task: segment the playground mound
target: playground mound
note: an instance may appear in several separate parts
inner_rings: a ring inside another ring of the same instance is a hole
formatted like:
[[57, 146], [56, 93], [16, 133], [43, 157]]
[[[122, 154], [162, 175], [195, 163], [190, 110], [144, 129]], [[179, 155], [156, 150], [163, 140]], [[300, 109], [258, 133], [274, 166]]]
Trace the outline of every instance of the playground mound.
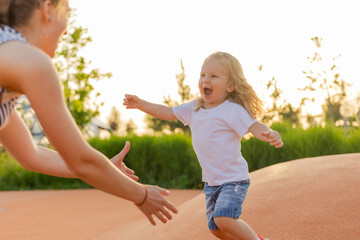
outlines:
[[[360, 154], [346, 154], [300, 159], [275, 165], [250, 173], [251, 184], [248, 195], [245, 201], [241, 218], [249, 224], [257, 232], [273, 240], [282, 240], [292, 239], [301, 240], [324, 239], [351, 239], [355, 240], [360, 239], [360, 158]], [[164, 240], [170, 239], [174, 240], [195, 239], [218, 239], [211, 235], [207, 229], [205, 214], [204, 196], [202, 194], [179, 206], [179, 214], [169, 223], [155, 228], [144, 222], [139, 223], [131, 229], [125, 231], [118, 229], [103, 235], [101, 239]]]
[[[327, 239], [351, 239], [355, 240], [360, 239], [360, 153], [299, 159], [274, 165], [255, 171], [250, 174], [251, 185], [245, 201], [241, 218], [249, 224], [255, 231], [272, 240], [294, 239], [298, 240]], [[200, 190], [173, 190], [169, 200], [174, 202], [179, 211], [172, 220], [165, 224], [158, 222], [156, 227], [152, 226], [136, 208], [127, 202], [96, 190], [80, 190], [75, 191], [43, 191], [14, 193], [8, 192], [0, 193], [0, 239], [82, 239], [105, 240], [216, 240], [208, 230], [206, 221], [204, 197]], [[19, 231], [23, 233], [15, 235]]]

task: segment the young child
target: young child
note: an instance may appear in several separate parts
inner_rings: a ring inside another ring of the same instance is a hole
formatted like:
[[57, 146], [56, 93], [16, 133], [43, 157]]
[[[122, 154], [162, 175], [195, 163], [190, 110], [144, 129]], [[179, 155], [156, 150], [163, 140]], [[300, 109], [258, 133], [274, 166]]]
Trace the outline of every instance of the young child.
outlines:
[[249, 132], [262, 141], [266, 141], [277, 148], [283, 147], [283, 143], [280, 134], [254, 119], [262, 114], [262, 103], [245, 78], [241, 65], [237, 59], [228, 53], [222, 52], [215, 52], [206, 58], [202, 66], [198, 87], [201, 95], [198, 99], [191, 102], [170, 108], [164, 105], [154, 104], [141, 99], [134, 95], [125, 95], [123, 104], [129, 109], [138, 109], [155, 117], [164, 120], [179, 120], [185, 125], [190, 125], [193, 146], [202, 170], [202, 178], [205, 183], [204, 192], [206, 196], [206, 212], [209, 230], [217, 237], [221, 239], [236, 239], [253, 240], [264, 239], [257, 236], [248, 224], [239, 219], [242, 210], [242, 206], [250, 183], [247, 163], [241, 153], [241, 138]]

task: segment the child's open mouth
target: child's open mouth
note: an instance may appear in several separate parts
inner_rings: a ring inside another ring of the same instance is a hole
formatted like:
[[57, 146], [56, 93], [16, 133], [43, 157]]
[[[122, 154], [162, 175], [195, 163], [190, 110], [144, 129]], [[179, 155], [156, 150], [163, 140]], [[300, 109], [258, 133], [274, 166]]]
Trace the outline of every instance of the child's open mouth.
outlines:
[[210, 94], [214, 91], [212, 89], [208, 88], [203, 88], [203, 92], [205, 96], [211, 95]]

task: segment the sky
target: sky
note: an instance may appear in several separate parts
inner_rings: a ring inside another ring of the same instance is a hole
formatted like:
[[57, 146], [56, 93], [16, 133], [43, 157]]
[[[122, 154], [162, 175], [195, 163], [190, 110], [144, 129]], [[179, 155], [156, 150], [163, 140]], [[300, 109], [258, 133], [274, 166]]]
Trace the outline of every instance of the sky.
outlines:
[[[307, 57], [312, 56], [317, 49], [311, 38], [317, 36], [323, 38], [321, 50], [325, 60], [341, 54], [336, 63], [339, 73], [345, 81], [352, 83], [351, 92], [354, 96], [360, 92], [360, 77], [357, 71], [360, 64], [360, 33], [359, 29], [360, 19], [356, 0], [300, 0], [293, 1], [283, 0], [255, 0], [251, 1], [239, 0], [133, 0], [129, 1], [119, 0], [70, 0], [70, 6], [76, 10], [76, 25], [80, 25], [88, 29], [88, 34], [93, 40], [81, 53], [87, 60], [91, 60], [91, 68], [99, 68], [101, 72], [112, 72], [114, 77], [94, 83], [96, 90], [101, 93], [100, 101], [104, 102], [101, 112], [101, 119], [105, 122], [113, 105], [120, 111], [122, 120], [134, 119], [140, 133], [145, 126], [143, 119], [145, 115], [138, 110], [128, 110], [121, 105], [125, 93], [134, 94], [148, 101], [162, 103], [164, 96], [170, 95], [172, 99], [178, 100], [176, 74], [181, 72], [180, 62], [182, 58], [186, 76], [185, 83], [191, 86], [192, 92], [196, 93], [199, 73], [204, 59], [214, 51], [225, 51], [235, 56], [241, 63], [246, 77], [259, 96], [265, 100], [270, 93], [266, 90], [266, 83], [273, 77], [278, 80], [279, 87], [284, 91], [282, 95], [289, 102], [297, 102], [303, 95], [296, 89], [304, 86], [308, 83], [302, 71], [309, 67]], [[321, 111], [320, 105], [313, 107], [315, 111]], [[262, 72], [257, 68], [262, 65]]]

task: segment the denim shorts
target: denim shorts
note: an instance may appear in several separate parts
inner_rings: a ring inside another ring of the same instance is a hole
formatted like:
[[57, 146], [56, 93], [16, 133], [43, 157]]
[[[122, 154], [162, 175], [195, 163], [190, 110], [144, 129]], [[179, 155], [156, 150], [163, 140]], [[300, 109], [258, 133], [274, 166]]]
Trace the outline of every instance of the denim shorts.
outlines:
[[218, 228], [214, 221], [214, 217], [230, 217], [236, 219], [238, 219], [241, 214], [242, 210], [242, 206], [244, 201], [247, 194], [248, 189], [250, 185], [250, 181], [248, 178], [247, 180], [231, 182], [225, 183], [219, 186], [209, 186], [206, 182], [204, 188], [204, 193], [206, 197], [206, 213], [208, 224], [208, 229], [213, 230], [218, 229]]

